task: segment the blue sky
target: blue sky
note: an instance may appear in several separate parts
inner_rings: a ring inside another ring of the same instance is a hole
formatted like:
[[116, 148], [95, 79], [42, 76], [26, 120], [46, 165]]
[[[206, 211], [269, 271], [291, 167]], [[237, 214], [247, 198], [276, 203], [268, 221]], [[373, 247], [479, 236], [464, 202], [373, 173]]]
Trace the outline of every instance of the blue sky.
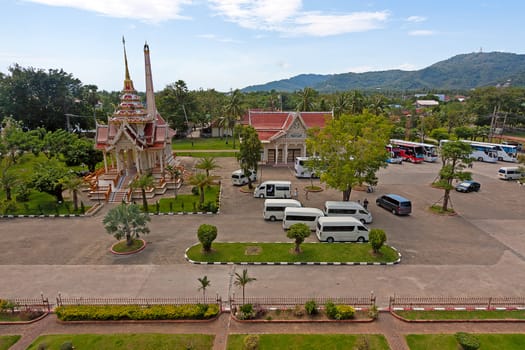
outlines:
[[61, 68], [86, 84], [95, 84], [102, 90], [122, 90], [124, 71], [121, 37], [125, 36], [130, 72], [138, 90], [144, 91], [144, 70], [143, 45], [146, 40], [150, 47], [154, 85], [156, 91], [182, 78], [191, 90], [213, 88], [224, 91], [291, 77], [303, 73], [323, 74], [394, 69], [416, 70], [461, 53], [499, 51], [523, 54], [525, 2], [516, 0], [447, 0], [437, 1], [387, 0], [369, 1], [339, 0], [118, 0], [2, 0], [0, 29], [0, 71], [5, 73], [15, 62], [24, 67]]

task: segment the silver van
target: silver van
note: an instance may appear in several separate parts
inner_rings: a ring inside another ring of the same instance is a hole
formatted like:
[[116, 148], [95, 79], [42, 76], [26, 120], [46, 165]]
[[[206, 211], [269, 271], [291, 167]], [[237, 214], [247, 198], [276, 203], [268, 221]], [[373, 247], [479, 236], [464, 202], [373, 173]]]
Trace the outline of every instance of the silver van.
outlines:
[[371, 213], [367, 210], [360, 204], [356, 202], [348, 201], [325, 201], [324, 212], [326, 216], [350, 216], [355, 218], [359, 220], [363, 223], [372, 223], [373, 219]]
[[284, 230], [288, 230], [293, 224], [300, 223], [304, 223], [312, 230], [316, 230], [316, 225], [318, 218], [324, 216], [324, 214], [321, 209], [316, 208], [312, 208], [302, 207], [300, 208], [289, 207], [285, 208], [282, 226]]
[[522, 178], [523, 176], [522, 170], [518, 167], [501, 167], [498, 171], [498, 176], [500, 179], [507, 180], [517, 180]]
[[[242, 169], [238, 169], [238, 170], [233, 171], [231, 177], [233, 186], [234, 185], [241, 186], [245, 185], [249, 183], [248, 177], [247, 177]], [[256, 181], [257, 177], [255, 171], [251, 170], [249, 170], [249, 177], [252, 182]]]
[[369, 239], [369, 232], [368, 228], [355, 218], [351, 217], [321, 217], [317, 220], [316, 235], [319, 241], [331, 243], [336, 242], [367, 242]]
[[301, 202], [293, 199], [266, 199], [264, 203], [263, 216], [265, 220], [275, 221], [278, 220], [283, 220], [285, 208], [290, 207], [302, 207]]
[[265, 181], [255, 188], [254, 193], [254, 197], [259, 198], [291, 198], [291, 181]]

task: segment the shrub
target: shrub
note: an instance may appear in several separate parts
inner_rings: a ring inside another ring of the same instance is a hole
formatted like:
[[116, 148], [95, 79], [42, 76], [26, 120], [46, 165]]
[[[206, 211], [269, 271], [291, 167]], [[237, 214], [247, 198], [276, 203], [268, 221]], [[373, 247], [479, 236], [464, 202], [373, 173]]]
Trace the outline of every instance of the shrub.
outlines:
[[337, 312], [336, 307], [334, 303], [330, 301], [327, 301], [325, 304], [325, 309], [326, 313], [329, 318], [335, 319], [337, 317], [335, 317]]
[[379, 313], [378, 309], [376, 305], [372, 305], [368, 311], [368, 316], [374, 320], [378, 318]]
[[60, 346], [60, 350], [74, 350], [74, 347], [72, 343], [70, 342], [65, 342]]
[[244, 320], [251, 319], [255, 318], [256, 314], [257, 314], [252, 304], [245, 304], [240, 307], [239, 312], [237, 316], [239, 319]]
[[368, 338], [365, 336], [362, 335], [358, 337], [354, 346], [354, 350], [369, 350], [370, 348], [370, 346]]
[[199, 206], [199, 209], [206, 212], [217, 213], [218, 209], [217, 205], [214, 203], [210, 201], [204, 203]]
[[385, 242], [386, 240], [386, 234], [384, 230], [378, 229], [371, 229], [369, 235], [369, 240], [371, 245], [374, 252], [375, 253], [379, 252], [379, 251]]
[[305, 303], [305, 309], [307, 314], [310, 315], [314, 315], [318, 313], [317, 304], [314, 300], [310, 300]]
[[193, 195], [198, 196], [200, 193], [200, 191], [198, 187], [194, 186], [193, 188], [192, 186], [191, 192]]
[[259, 347], [259, 335], [254, 334], [250, 334], [250, 335], [245, 336], [243, 342], [243, 350], [257, 350]]
[[40, 343], [37, 348], [37, 350], [47, 350], [48, 348], [48, 347], [47, 343]]
[[475, 336], [471, 334], [463, 332], [458, 332], [454, 335], [457, 341], [462, 348], [464, 350], [475, 350], [479, 349], [480, 345], [479, 339]]
[[305, 311], [304, 310], [301, 306], [302, 305], [295, 305], [293, 312], [294, 316], [296, 317], [300, 317], [304, 316]]
[[198, 238], [202, 245], [205, 252], [209, 252], [211, 250], [212, 242], [216, 239], [217, 235], [217, 227], [212, 225], [207, 224], [203, 224], [199, 226], [198, 231]]
[[347, 305], [336, 305], [332, 302], [330, 301], [325, 304], [325, 308], [327, 316], [330, 318], [338, 320], [344, 320], [353, 318], [355, 313], [355, 309], [351, 306]]
[[29, 201], [31, 192], [31, 188], [26, 184], [21, 184], [21, 185], [17, 187], [15, 193], [17, 203], [18, 202], [27, 202]]

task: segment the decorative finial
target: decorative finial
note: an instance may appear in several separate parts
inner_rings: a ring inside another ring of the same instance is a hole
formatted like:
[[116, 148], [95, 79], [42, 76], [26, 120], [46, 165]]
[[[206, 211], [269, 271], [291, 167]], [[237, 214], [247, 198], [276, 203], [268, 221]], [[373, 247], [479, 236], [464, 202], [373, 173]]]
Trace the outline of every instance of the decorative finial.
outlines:
[[148, 46], [147, 41], [145, 41], [144, 47], [144, 51], [149, 51], [149, 44]]
[[125, 80], [130, 80], [130, 76], [128, 66], [126, 50], [125, 45], [125, 39], [123, 35], [122, 40], [124, 50], [125, 66]]

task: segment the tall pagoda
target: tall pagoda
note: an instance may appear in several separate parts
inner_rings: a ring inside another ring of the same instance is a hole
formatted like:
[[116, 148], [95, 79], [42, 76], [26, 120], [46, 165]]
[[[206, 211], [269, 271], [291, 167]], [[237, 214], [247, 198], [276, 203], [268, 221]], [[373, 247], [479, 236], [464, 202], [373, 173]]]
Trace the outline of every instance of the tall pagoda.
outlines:
[[112, 192], [127, 184], [121, 178], [131, 179], [142, 174], [157, 172], [163, 173], [166, 166], [175, 164], [171, 144], [175, 133], [157, 111], [153, 87], [149, 47], [147, 42], [144, 46], [146, 93], [146, 106], [143, 105], [130, 77], [128, 65], [124, 38], [123, 37], [125, 72], [124, 86], [120, 98], [120, 103], [114, 112], [108, 119], [107, 125], [97, 124], [96, 131], [95, 148], [103, 152], [105, 174], [99, 177], [97, 186], [110, 187]]

